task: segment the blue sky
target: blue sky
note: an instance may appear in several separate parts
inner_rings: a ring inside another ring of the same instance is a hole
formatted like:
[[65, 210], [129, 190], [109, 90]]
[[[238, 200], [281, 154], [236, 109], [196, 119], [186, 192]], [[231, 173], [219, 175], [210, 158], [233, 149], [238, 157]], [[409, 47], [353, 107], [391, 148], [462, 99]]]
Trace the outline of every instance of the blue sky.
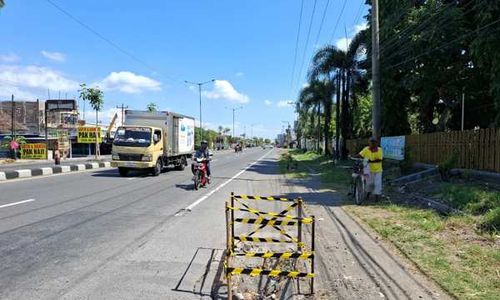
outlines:
[[[77, 97], [78, 84], [98, 85], [104, 90], [105, 106], [102, 114], [106, 123], [116, 111], [114, 107], [123, 103], [133, 109], [145, 109], [149, 102], [156, 102], [161, 110], [170, 110], [199, 118], [198, 91], [183, 82], [216, 79], [216, 83], [203, 86], [203, 124], [211, 128], [219, 126], [232, 127], [232, 113], [228, 108], [243, 106], [236, 114], [236, 134], [247, 133], [265, 137], [273, 137], [283, 129], [283, 121], [293, 121], [295, 117], [293, 106], [285, 104], [295, 100], [298, 91], [306, 81], [306, 69], [315, 48], [330, 42], [344, 47], [346, 34], [350, 38], [363, 24], [367, 8], [362, 0], [317, 0], [307, 48], [306, 42], [315, 0], [304, 0], [304, 4], [293, 84], [292, 79], [301, 0], [258, 0], [250, 1], [220, 0], [118, 1], [6, 0], [6, 5], [0, 12], [0, 99], [10, 99], [10, 93], [23, 100], [47, 99], [47, 88], [53, 97]], [[54, 3], [84, 24], [79, 24], [49, 3]], [[319, 33], [321, 20], [327, 3], [328, 7], [323, 27]], [[345, 1], [345, 9], [338, 19]], [[93, 28], [95, 34], [83, 26]], [[99, 38], [96, 33], [110, 42]], [[337, 31], [333, 33], [338, 21]]]

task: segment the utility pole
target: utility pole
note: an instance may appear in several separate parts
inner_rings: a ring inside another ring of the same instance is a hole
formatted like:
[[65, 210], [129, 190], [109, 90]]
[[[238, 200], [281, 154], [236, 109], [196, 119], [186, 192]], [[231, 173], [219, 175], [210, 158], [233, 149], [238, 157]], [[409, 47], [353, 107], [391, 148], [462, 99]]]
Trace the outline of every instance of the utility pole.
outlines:
[[198, 85], [199, 93], [199, 101], [200, 119], [200, 144], [203, 139], [203, 135], [202, 116], [202, 85], [210, 83], [215, 81], [215, 79], [211, 79], [211, 80], [204, 82], [192, 82], [185, 80], [184, 82], [188, 84]]
[[11, 95], [11, 132], [12, 130], [11, 135], [12, 140], [14, 139], [15, 135], [15, 108], [14, 95]]
[[115, 107], [121, 109], [121, 124], [123, 127], [124, 117], [124, 110], [128, 108], [128, 106], [124, 106], [124, 104], [120, 105], [122, 106], [117, 106]]
[[379, 13], [378, 0], [373, 0], [372, 3], [372, 71], [372, 96], [373, 100], [372, 115], [373, 136], [379, 139], [381, 136], [381, 98], [380, 87], [381, 89], [380, 80], [380, 68], [379, 64], [380, 60], [379, 45]]

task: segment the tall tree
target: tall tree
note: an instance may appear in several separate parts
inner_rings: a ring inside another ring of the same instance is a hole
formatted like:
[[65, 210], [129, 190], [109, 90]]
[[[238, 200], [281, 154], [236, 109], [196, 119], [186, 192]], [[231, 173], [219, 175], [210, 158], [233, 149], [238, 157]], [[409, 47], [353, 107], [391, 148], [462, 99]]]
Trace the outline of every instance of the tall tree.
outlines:
[[93, 88], [89, 88], [84, 84], [80, 84], [81, 89], [79, 90], [80, 96], [84, 101], [88, 101], [93, 109], [95, 110], [96, 114], [96, 131], [95, 135], [96, 139], [95, 148], [95, 154], [97, 160], [100, 156], [99, 143], [100, 132], [99, 121], [99, 112], [102, 108], [104, 103], [103, 92], [97, 87]]
[[[362, 30], [353, 38], [347, 50], [345, 51], [334, 46], [329, 45], [322, 48], [317, 51], [312, 60], [312, 66], [309, 74], [310, 80], [316, 80], [320, 78], [325, 78], [329, 80], [331, 86], [336, 88], [336, 120], [337, 124], [336, 129], [336, 149], [342, 149], [342, 156], [345, 157], [346, 153], [345, 140], [352, 137], [352, 126], [353, 122], [352, 117], [351, 100], [355, 99], [353, 91], [355, 90], [363, 75], [360, 69], [363, 65], [362, 50], [366, 48], [366, 30]], [[343, 141], [341, 146], [339, 140]]]

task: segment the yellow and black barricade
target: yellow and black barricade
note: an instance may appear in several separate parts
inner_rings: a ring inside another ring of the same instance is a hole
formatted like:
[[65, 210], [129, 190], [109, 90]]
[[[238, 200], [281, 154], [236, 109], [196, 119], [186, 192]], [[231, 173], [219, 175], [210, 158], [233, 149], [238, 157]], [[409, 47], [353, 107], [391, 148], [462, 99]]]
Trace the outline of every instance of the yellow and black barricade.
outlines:
[[[300, 198], [293, 199], [281, 197], [267, 196], [239, 195], [231, 193], [230, 203], [225, 202], [227, 246], [225, 260], [225, 267], [228, 284], [228, 299], [232, 299], [232, 288], [231, 277], [237, 275], [264, 276], [275, 277], [302, 278], [310, 279], [310, 293], [314, 294], [315, 224], [315, 217], [311, 215], [304, 205], [304, 201]], [[303, 260], [307, 262], [306, 266], [307, 272], [302, 272], [295, 270], [273, 270], [236, 266], [231, 265], [231, 257], [250, 258], [272, 258], [280, 260]], [[287, 243], [296, 245], [296, 252], [282, 251], [270, 251], [256, 252], [235, 250], [237, 243]], [[288, 206], [279, 212], [268, 212], [256, 209], [251, 207], [250, 200], [278, 201], [282, 203], [288, 203]], [[250, 233], [235, 234], [235, 224], [243, 224], [258, 225]], [[262, 236], [253, 236], [266, 228], [271, 228], [277, 231], [281, 238]], [[303, 239], [303, 225], [311, 226], [311, 239]], [[297, 227], [296, 235], [284, 228]], [[235, 212], [246, 213], [246, 216], [235, 216]], [[294, 216], [292, 211], [297, 212]]]

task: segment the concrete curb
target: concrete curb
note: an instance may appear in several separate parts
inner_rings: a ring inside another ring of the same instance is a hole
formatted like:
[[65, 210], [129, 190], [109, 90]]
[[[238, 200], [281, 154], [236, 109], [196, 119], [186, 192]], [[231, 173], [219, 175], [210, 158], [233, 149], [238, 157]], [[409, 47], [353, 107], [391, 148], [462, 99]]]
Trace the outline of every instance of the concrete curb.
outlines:
[[92, 169], [107, 168], [111, 167], [110, 162], [94, 162], [90, 163], [59, 166], [47, 167], [36, 168], [30, 169], [24, 169], [8, 171], [0, 171], [0, 182], [9, 180], [14, 179], [23, 178], [27, 178], [44, 175], [58, 174], [61, 173], [75, 172]]

